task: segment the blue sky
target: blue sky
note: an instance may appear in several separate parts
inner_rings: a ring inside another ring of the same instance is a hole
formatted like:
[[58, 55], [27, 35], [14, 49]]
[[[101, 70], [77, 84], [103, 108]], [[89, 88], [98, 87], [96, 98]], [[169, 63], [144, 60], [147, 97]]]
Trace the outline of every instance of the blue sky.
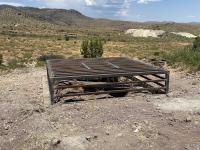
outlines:
[[42, 8], [58, 8], [71, 9], [75, 9], [79, 11], [88, 16], [98, 18], [104, 18], [121, 20], [138, 21], [164, 21], [187, 22], [200, 22], [200, 10], [199, 8], [200, 4], [200, 0], [0, 0], [0, 4], [8, 4], [18, 6], [30, 6]]

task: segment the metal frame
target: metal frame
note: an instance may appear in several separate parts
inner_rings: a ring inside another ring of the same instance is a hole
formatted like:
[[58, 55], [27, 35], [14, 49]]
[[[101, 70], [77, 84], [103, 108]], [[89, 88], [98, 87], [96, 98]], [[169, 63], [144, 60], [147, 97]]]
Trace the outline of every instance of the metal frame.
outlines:
[[91, 95], [116, 93], [125, 92], [141, 92], [162, 93], [167, 94], [169, 90], [169, 72], [159, 68], [143, 63], [139, 61], [133, 60], [126, 58], [122, 58], [119, 57], [115, 58], [106, 58], [74, 59], [70, 59], [64, 60], [60, 59], [50, 60], [47, 61], [47, 74], [48, 78], [49, 88], [51, 99], [52, 104], [58, 102], [61, 98], [71, 96]]

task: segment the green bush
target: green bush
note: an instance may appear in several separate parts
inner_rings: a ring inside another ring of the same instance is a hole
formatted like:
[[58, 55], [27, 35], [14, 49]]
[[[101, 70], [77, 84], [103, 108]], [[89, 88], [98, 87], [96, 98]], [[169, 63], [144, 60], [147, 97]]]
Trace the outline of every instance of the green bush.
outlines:
[[171, 65], [180, 66], [184, 66], [190, 69], [191, 70], [200, 70], [200, 53], [198, 51], [194, 51], [193, 48], [189, 47], [183, 49], [177, 50], [174, 52], [169, 53], [164, 55], [164, 57]]
[[194, 40], [192, 49], [196, 51], [200, 52], [200, 37], [196, 37], [198, 38], [194, 38], [196, 39]]
[[66, 33], [64, 36], [65, 41], [69, 41], [69, 37]]
[[88, 40], [84, 40], [81, 45], [81, 56], [82, 54], [84, 58], [92, 58], [101, 57], [103, 54], [103, 44], [101, 40], [97, 38], [95, 38]]
[[3, 56], [4, 55], [0, 54], [0, 66], [3, 62]]
[[37, 58], [38, 62], [39, 61], [45, 62], [46, 60], [55, 59], [64, 59], [64, 56], [62, 55], [49, 54], [45, 54]]

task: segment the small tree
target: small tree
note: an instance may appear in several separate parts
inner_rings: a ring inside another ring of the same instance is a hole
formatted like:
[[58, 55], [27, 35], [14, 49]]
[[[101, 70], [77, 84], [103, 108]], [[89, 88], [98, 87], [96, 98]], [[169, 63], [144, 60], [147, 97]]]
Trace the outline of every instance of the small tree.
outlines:
[[3, 56], [4, 55], [0, 54], [0, 66], [3, 62]]
[[193, 48], [192, 49], [196, 51], [199, 51], [200, 53], [200, 37], [196, 37], [193, 43]]
[[84, 40], [81, 45], [81, 56], [82, 54], [84, 58], [92, 58], [101, 57], [103, 54], [103, 44], [101, 40], [96, 38], [95, 38], [88, 40]]

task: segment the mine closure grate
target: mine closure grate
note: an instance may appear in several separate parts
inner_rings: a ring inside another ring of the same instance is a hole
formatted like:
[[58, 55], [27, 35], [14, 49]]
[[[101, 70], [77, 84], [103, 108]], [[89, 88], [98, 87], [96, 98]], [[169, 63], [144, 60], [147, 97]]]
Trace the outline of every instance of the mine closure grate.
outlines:
[[63, 59], [47, 60], [47, 71], [48, 77], [49, 87], [51, 98], [52, 103], [56, 103], [62, 98], [70, 96], [90, 95], [103, 94], [109, 94], [113, 96], [125, 96], [129, 92], [140, 92], [163, 93], [168, 93], [169, 89], [169, 72], [151, 65], [138, 61], [125, 58], [118, 57], [116, 58], [98, 58], [76, 59]]

